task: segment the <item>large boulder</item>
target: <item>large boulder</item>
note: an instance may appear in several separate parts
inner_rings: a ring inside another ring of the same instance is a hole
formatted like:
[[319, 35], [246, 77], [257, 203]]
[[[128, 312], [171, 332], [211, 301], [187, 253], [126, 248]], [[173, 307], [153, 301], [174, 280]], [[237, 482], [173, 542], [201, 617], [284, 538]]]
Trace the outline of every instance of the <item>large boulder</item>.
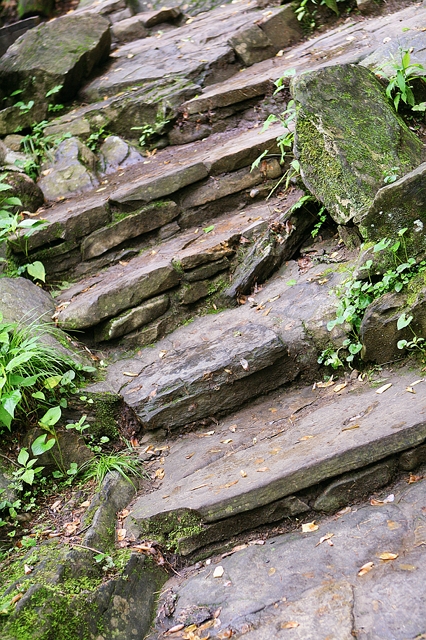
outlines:
[[383, 186], [385, 176], [398, 166], [400, 175], [405, 175], [421, 163], [422, 155], [422, 142], [412, 133], [395, 111], [380, 83], [369, 70], [352, 64], [332, 66], [303, 74], [294, 80], [292, 89], [297, 111], [295, 143], [295, 154], [300, 163], [302, 177], [309, 190], [324, 204], [335, 221], [344, 225], [356, 216], [360, 217], [368, 211], [378, 190]]
[[[7, 97], [16, 90], [21, 90], [19, 101], [32, 100], [36, 103], [42, 103], [69, 100], [75, 95], [84, 80], [96, 66], [108, 57], [111, 39], [108, 21], [99, 15], [67, 15], [41, 25], [27, 32], [12, 45], [0, 61], [0, 85], [2, 89], [2, 97]], [[62, 87], [58, 92], [49, 97], [45, 97], [49, 91], [58, 86]]]
[[6, 171], [2, 176], [2, 181], [10, 186], [12, 188], [6, 192], [6, 197], [17, 197], [21, 200], [22, 206], [18, 207], [19, 210], [34, 212], [44, 203], [44, 196], [39, 186], [28, 176], [26, 174], [19, 171]]

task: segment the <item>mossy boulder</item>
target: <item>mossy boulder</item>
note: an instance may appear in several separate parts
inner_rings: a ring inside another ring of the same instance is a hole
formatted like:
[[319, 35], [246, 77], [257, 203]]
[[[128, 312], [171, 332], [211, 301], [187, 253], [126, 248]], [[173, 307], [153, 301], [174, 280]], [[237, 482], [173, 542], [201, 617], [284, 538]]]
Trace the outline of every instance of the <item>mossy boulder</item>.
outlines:
[[18, 207], [19, 211], [25, 211], [34, 212], [44, 204], [44, 197], [40, 188], [29, 176], [19, 171], [8, 171], [3, 174], [2, 181], [10, 186], [11, 188], [7, 193], [7, 197], [17, 197], [21, 200], [22, 206]]
[[396, 113], [381, 84], [369, 70], [352, 64], [332, 66], [303, 74], [293, 81], [292, 89], [297, 111], [295, 142], [295, 154], [300, 163], [302, 179], [308, 188], [326, 207], [333, 219], [339, 224], [346, 224], [355, 217], [360, 217], [368, 211], [378, 190], [384, 185], [384, 177], [397, 166], [401, 175], [407, 174], [422, 162], [422, 144]]
[[[111, 40], [108, 21], [99, 15], [66, 15], [53, 21], [48, 22], [28, 31], [11, 46], [0, 61], [0, 75], [1, 97], [8, 97], [16, 90], [22, 91], [18, 98], [13, 98], [13, 102], [32, 100], [36, 103], [45, 103], [57, 101], [70, 100], [76, 93], [84, 80], [96, 66], [108, 57]], [[49, 91], [58, 86], [62, 86], [58, 92], [46, 98]]]
[[424, 258], [426, 254], [426, 161], [412, 171], [393, 183], [383, 187], [377, 193], [371, 206], [366, 214], [355, 218], [361, 233], [366, 241], [378, 242], [383, 238], [399, 239], [398, 234], [402, 229], [407, 229], [403, 236], [407, 254], [418, 259]]

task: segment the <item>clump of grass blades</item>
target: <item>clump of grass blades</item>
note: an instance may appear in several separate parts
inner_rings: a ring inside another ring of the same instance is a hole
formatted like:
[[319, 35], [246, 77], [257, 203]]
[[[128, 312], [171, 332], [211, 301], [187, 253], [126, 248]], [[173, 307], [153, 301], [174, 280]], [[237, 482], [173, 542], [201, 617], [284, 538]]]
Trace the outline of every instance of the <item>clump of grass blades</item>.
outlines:
[[146, 477], [146, 473], [141, 466], [141, 462], [138, 460], [136, 452], [130, 449], [126, 449], [122, 451], [114, 453], [100, 453], [83, 465], [80, 469], [83, 473], [83, 481], [96, 480], [99, 487], [109, 472], [114, 471], [118, 472], [124, 479], [133, 484], [131, 477]]
[[24, 419], [30, 423], [32, 414], [36, 417], [38, 409], [45, 409], [50, 403], [46, 394], [55, 387], [65, 372], [79, 368], [71, 358], [52, 345], [48, 344], [48, 335], [54, 335], [54, 329], [41, 323], [34, 322], [27, 325], [14, 322], [4, 322], [0, 313], [0, 424], [10, 429], [13, 419]]

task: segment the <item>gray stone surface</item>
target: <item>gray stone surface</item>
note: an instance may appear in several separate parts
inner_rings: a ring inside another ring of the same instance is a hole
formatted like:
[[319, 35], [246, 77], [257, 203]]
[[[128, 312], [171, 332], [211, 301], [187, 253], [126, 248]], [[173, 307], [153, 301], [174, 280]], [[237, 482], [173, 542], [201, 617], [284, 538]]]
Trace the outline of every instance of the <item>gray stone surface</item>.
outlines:
[[99, 156], [100, 172], [107, 175], [115, 172], [120, 169], [123, 169], [143, 161], [143, 156], [134, 148], [124, 140], [117, 136], [108, 136], [99, 149]]
[[164, 294], [148, 301], [128, 311], [108, 322], [103, 326], [96, 330], [95, 335], [96, 340], [99, 341], [115, 339], [130, 332], [135, 330], [157, 318], [167, 311], [170, 303], [170, 299], [168, 295]]
[[337, 65], [301, 75], [291, 84], [297, 110], [295, 144], [295, 154], [300, 163], [302, 179], [308, 188], [326, 207], [329, 213], [337, 223], [344, 224], [356, 217], [361, 218], [370, 208], [387, 172], [397, 165], [402, 175], [407, 174], [421, 163], [423, 151], [421, 142], [394, 111], [381, 85], [372, 73], [359, 66], [351, 65]]
[[99, 184], [95, 171], [96, 158], [92, 151], [82, 143], [79, 139], [71, 137], [61, 142], [54, 153], [54, 158], [52, 162], [46, 162], [43, 166], [42, 176], [38, 184], [43, 193], [44, 197], [49, 201], [61, 199], [89, 191]]
[[[67, 15], [38, 26], [28, 31], [10, 47], [0, 62], [0, 81], [3, 87], [7, 87], [7, 95], [18, 88], [24, 92], [20, 94], [20, 100], [44, 103], [54, 100], [69, 100], [74, 97], [84, 79], [89, 75], [96, 66], [108, 57], [110, 45], [109, 23], [100, 16], [89, 16]], [[46, 98], [46, 93], [57, 85], [62, 85], [62, 89], [52, 98]], [[5, 94], [5, 88], [1, 93]]]
[[[384, 376], [384, 381], [393, 383], [387, 392], [379, 394], [369, 384], [349, 383], [336, 394], [331, 387], [325, 391], [304, 390], [303, 394], [292, 392], [273, 396], [245, 410], [232, 414], [212, 428], [213, 433], [197, 439], [186, 437], [170, 445], [170, 451], [164, 462], [164, 479], [156, 491], [139, 497], [126, 524], [136, 534], [152, 519], [160, 523], [170, 511], [187, 510], [196, 515], [202, 524], [218, 523], [229, 532], [228, 518], [251, 511], [346, 472], [359, 469], [424, 441], [426, 430], [422, 417], [424, 395], [421, 389], [414, 395], [405, 390], [418, 376], [418, 372], [399, 371], [397, 375]], [[125, 399], [127, 389], [137, 384], [134, 378], [124, 393]]]
[[[337, 518], [318, 519], [318, 531], [303, 534], [299, 527], [294, 532], [269, 539], [263, 544], [251, 543], [227, 557], [215, 557], [182, 580], [171, 579], [164, 587], [155, 627], [148, 640], [158, 640], [164, 631], [181, 622], [187, 625], [196, 622], [198, 636], [208, 632], [211, 638], [231, 637], [258, 640], [281, 638], [350, 640], [354, 636], [387, 640], [403, 640], [422, 636], [426, 628], [423, 604], [426, 594], [423, 576], [425, 565], [425, 518], [422, 509], [426, 496], [426, 483], [425, 479], [409, 486], [403, 481], [394, 487], [395, 502], [378, 506], [362, 505]], [[161, 607], [167, 594], [168, 602], [175, 598], [177, 604], [173, 613], [167, 617]], [[215, 578], [212, 573], [219, 564], [224, 570], [223, 577]], [[372, 570], [360, 576], [359, 570], [367, 563], [372, 563]], [[394, 560], [381, 560], [380, 555], [387, 552], [394, 554]], [[328, 535], [333, 546], [320, 539]], [[208, 621], [204, 631], [199, 620]], [[407, 606], [407, 592], [411, 596]], [[212, 617], [218, 611], [217, 619]]]

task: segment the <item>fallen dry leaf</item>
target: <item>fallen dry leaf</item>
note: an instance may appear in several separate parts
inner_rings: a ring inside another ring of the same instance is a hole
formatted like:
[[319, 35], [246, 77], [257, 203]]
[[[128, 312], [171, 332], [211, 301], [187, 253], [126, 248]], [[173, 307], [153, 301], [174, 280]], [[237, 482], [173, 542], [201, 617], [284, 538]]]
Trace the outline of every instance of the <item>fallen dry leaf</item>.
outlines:
[[308, 523], [302, 524], [302, 532], [304, 533], [311, 532], [315, 531], [319, 529], [319, 527], [314, 521]]
[[165, 472], [164, 468], [160, 468], [155, 471], [154, 478], [162, 480], [165, 476]]
[[371, 571], [374, 566], [374, 563], [372, 562], [368, 562], [362, 566], [358, 572], [358, 576], [362, 576]]
[[314, 436], [312, 435], [305, 435], [307, 436], [303, 436], [299, 438], [299, 441], [304, 441], [314, 438]]
[[195, 454], [195, 452], [191, 452], [191, 453], [184, 457], [186, 457], [186, 459], [191, 459]]
[[214, 569], [213, 576], [215, 578], [221, 578], [224, 574], [224, 570], [223, 566], [219, 565]]
[[219, 441], [224, 444], [228, 444], [232, 442], [234, 440], [230, 439], [227, 439]]
[[385, 392], [391, 387], [392, 387], [392, 383], [388, 383], [377, 389], [375, 393], [377, 394], [381, 394]]
[[168, 630], [165, 634], [166, 635], [168, 635], [176, 633], [181, 630], [184, 629], [184, 624], [178, 624]]
[[89, 500], [85, 500], [85, 501], [81, 503], [80, 507], [85, 508], [89, 507], [91, 503], [91, 501]]
[[391, 494], [384, 499], [385, 500], [380, 500], [374, 499], [374, 498], [370, 500], [370, 504], [373, 506], [379, 506], [390, 503], [394, 501], [394, 494]]
[[247, 478], [247, 473], [243, 470], [241, 470], [240, 473], [241, 477], [245, 478], [246, 476]]
[[342, 432], [356, 429], [360, 427], [360, 425], [358, 424], [356, 424], [349, 427], [346, 427], [342, 429]]
[[414, 387], [408, 386], [405, 390], [410, 393], [414, 394], [416, 393], [414, 389], [412, 388]]
[[246, 359], [242, 358], [241, 357], [240, 363], [242, 367], [245, 371], [249, 371], [249, 364]]
[[68, 523], [65, 524], [64, 528], [64, 532], [66, 536], [70, 536], [73, 535], [78, 528], [80, 524], [80, 520], [75, 520], [75, 521]]
[[280, 628], [283, 629], [287, 629], [296, 628], [301, 625], [296, 621], [289, 621], [281, 623]]
[[162, 359], [166, 356], [167, 352], [166, 350], [161, 350], [159, 353], [159, 358]]
[[255, 471], [260, 472], [265, 472], [271, 470], [267, 467], [262, 467], [260, 468], [259, 468]]
[[234, 433], [236, 432], [237, 426], [238, 425], [234, 424], [230, 426], [229, 427], [229, 431], [233, 432]]
[[398, 569], [405, 571], [413, 571], [417, 569], [417, 566], [409, 564], [399, 564], [398, 567]]
[[248, 544], [240, 544], [242, 545], [238, 545], [231, 550], [227, 552], [223, 553], [221, 557], [224, 558], [234, 554], [235, 553], [242, 550], [246, 549], [248, 546]]
[[30, 566], [26, 564], [24, 564], [24, 569], [25, 575], [26, 575], [30, 574], [33, 570], [33, 567]]
[[409, 478], [407, 479], [407, 483], [412, 484], [410, 483], [415, 483], [425, 478], [425, 476], [423, 475], [418, 475], [410, 474]]
[[272, 407], [268, 409], [270, 410], [269, 411], [272, 413], [273, 413], [277, 412], [277, 408]]
[[11, 600], [11, 604], [15, 604], [17, 602], [22, 598], [23, 594], [24, 593], [17, 593]]
[[334, 533], [327, 533], [327, 534], [321, 537], [319, 541], [315, 546], [319, 546], [321, 544], [326, 541], [329, 541], [330, 546], [333, 546], [333, 544], [330, 540], [334, 535]]
[[347, 386], [347, 382], [337, 384], [333, 390], [334, 393], [337, 393], [342, 390]]
[[397, 557], [398, 559], [399, 554], [390, 552], [383, 552], [376, 557], [378, 557], [382, 560], [384, 561], [388, 561], [395, 560]]
[[333, 376], [334, 375], [330, 376], [329, 380], [325, 382], [319, 382], [315, 383], [315, 386], [319, 388], [327, 388], [334, 385], [335, 383], [333, 380]]
[[121, 529], [117, 529], [117, 541], [121, 541], [125, 539], [127, 531], [123, 528], [119, 528]]
[[400, 523], [390, 520], [388, 520], [387, 523], [388, 528], [391, 530], [395, 530], [400, 528], [401, 527]]
[[124, 373], [123, 371], [123, 375], [129, 377], [137, 377], [139, 375], [138, 373], [125, 371]]
[[276, 573], [276, 569], [272, 567], [271, 567], [268, 572], [268, 575], [271, 576], [275, 574]]
[[221, 640], [225, 640], [232, 637], [234, 635], [234, 631], [232, 629], [228, 629], [221, 632], [216, 636]]

